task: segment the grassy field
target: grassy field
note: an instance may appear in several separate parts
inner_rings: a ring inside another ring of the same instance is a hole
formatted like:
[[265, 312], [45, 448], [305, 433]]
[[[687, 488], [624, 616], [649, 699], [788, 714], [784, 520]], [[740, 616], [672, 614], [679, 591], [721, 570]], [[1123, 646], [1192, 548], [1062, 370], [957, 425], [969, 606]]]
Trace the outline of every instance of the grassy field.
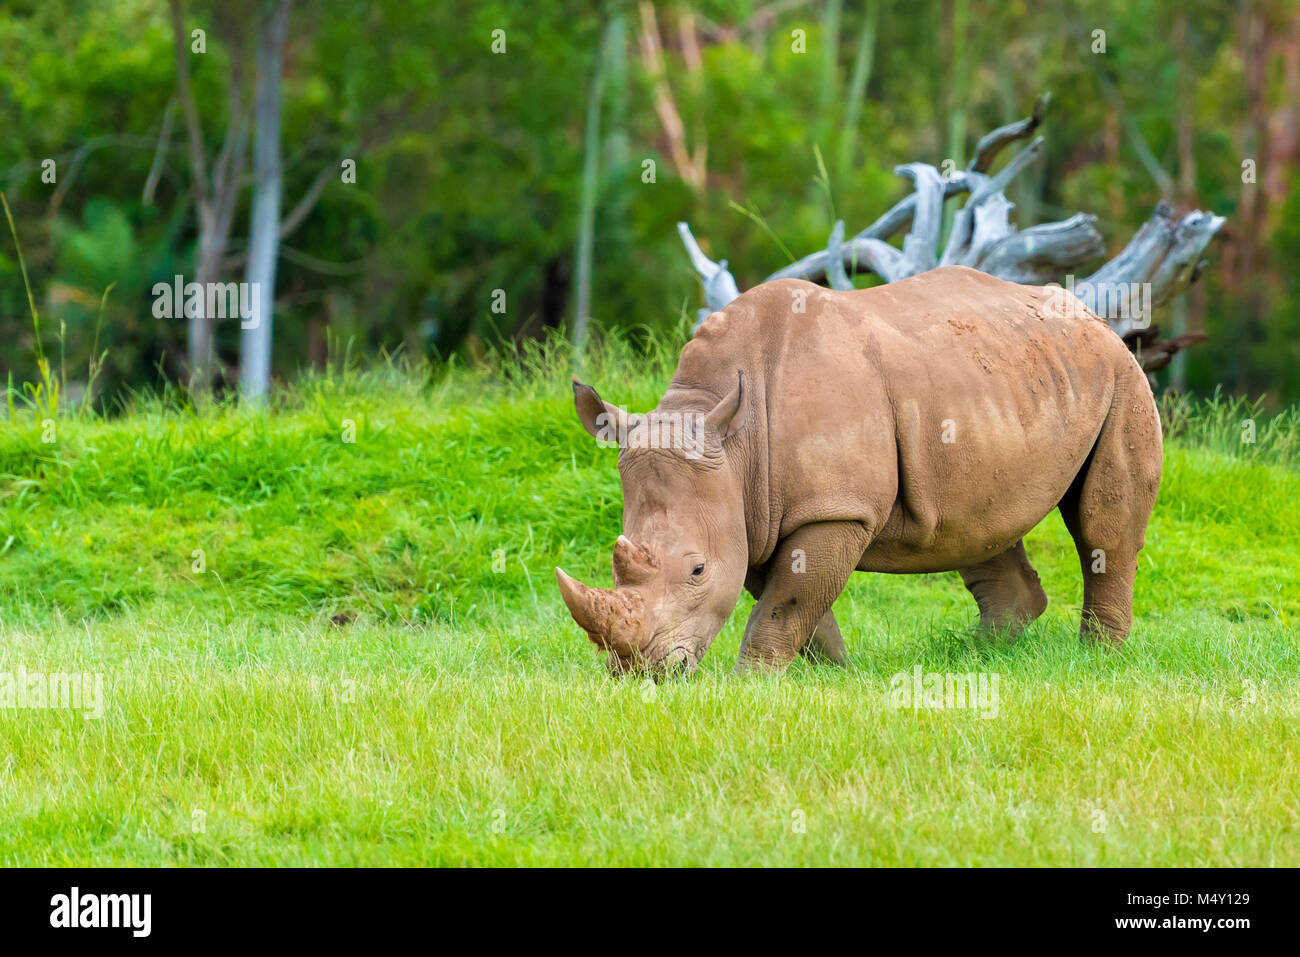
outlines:
[[[1081, 586], [1074, 549], [1055, 513], [1026, 542], [1053, 604], [1017, 643], [991, 646], [972, 634], [976, 608], [956, 576], [855, 576], [835, 607], [853, 659], [847, 671], [799, 663], [784, 678], [730, 676], [750, 600], [746, 596], [693, 680], [659, 685], [611, 681], [558, 599], [552, 566], [606, 586], [621, 505], [613, 452], [597, 449], [572, 416], [565, 355], [557, 351], [483, 371], [382, 369], [304, 378], [267, 413], [225, 405], [194, 411], [175, 395], [140, 400], [119, 416], [46, 416], [22, 410], [0, 426], [0, 672], [102, 673], [104, 717], [67, 709], [0, 709], [0, 864], [485, 864], [1300, 865], [1300, 432], [1293, 411], [1271, 419], [1241, 402], [1171, 403], [1164, 483], [1141, 561], [1132, 638], [1120, 653], [1082, 647], [1076, 637]], [[676, 352], [669, 341], [640, 359], [616, 342], [590, 355], [582, 374], [614, 402], [646, 409], [666, 386]], [[919, 665], [926, 672], [997, 675], [999, 712], [890, 707], [890, 677]], [[1257, 419], [1255, 443], [1241, 442], [1246, 417]]]

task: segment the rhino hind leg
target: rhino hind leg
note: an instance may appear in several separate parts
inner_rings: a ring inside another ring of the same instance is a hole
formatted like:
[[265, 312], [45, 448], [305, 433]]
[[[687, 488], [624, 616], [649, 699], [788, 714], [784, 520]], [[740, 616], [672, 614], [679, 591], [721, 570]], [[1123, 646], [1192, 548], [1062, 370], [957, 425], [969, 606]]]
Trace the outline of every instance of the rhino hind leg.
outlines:
[[1015, 546], [989, 560], [960, 570], [962, 580], [977, 602], [980, 614], [979, 629], [1015, 635], [1040, 616], [1046, 608], [1048, 601], [1037, 574], [1028, 561], [1023, 542], [1019, 541]]
[[1098, 642], [1117, 647], [1124, 643], [1132, 624], [1132, 599], [1139, 552], [1145, 542], [1145, 531], [1158, 491], [1162, 456], [1159, 418], [1148, 388], [1135, 365], [1129, 382], [1123, 382], [1092, 452], [1058, 508], [1075, 543], [1084, 581], [1080, 638], [1085, 642]]

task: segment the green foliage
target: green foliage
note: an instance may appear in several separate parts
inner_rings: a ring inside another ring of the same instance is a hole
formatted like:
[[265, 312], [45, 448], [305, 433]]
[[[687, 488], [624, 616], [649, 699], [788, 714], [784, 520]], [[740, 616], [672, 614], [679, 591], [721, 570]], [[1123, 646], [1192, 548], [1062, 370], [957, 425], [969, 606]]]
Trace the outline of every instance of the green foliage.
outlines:
[[[1290, 109], [1282, 81], [1269, 81], [1258, 104], [1248, 99], [1237, 5], [1215, 0], [1180, 9], [1151, 0], [1032, 4], [961, 3], [966, 30], [952, 27], [953, 5], [929, 0], [903, 8], [881, 3], [873, 30], [869, 4], [813, 3], [779, 9], [733, 0], [658, 9], [667, 75], [689, 153], [706, 156], [707, 183], [698, 192], [679, 177], [640, 52], [641, 14], [633, 4], [486, 2], [466, 7], [432, 1], [346, 0], [295, 13], [283, 97], [286, 208], [295, 204], [322, 170], [332, 173], [304, 225], [286, 239], [279, 273], [275, 353], [278, 376], [323, 363], [326, 340], [371, 356], [384, 352], [477, 356], [486, 338], [533, 339], [571, 320], [586, 100], [602, 29], [615, 11], [628, 23], [624, 48], [614, 54], [602, 113], [592, 312], [603, 328], [666, 328], [699, 304], [699, 289], [672, 224], [685, 218], [711, 255], [728, 259], [743, 288], [802, 254], [824, 245], [836, 213], [853, 234], [903, 193], [893, 165], [969, 152], [978, 134], [1023, 115], [1041, 92], [1052, 91], [1045, 157], [1010, 190], [1021, 225], [1091, 211], [1116, 253], [1161, 198], [1133, 134], [1171, 177], [1180, 176], [1179, 120], [1189, 76], [1192, 88], [1194, 185], [1186, 201], [1228, 215], [1231, 232], [1249, 193], [1239, 169], [1257, 119]], [[109, 349], [100, 390], [110, 408], [133, 388], [184, 377], [185, 329], [151, 315], [152, 284], [192, 272], [196, 224], [182, 120], [174, 122], [152, 204], [142, 196], [175, 82], [170, 18], [163, 0], [16, 2], [0, 25], [0, 109], [13, 119], [0, 148], [0, 176], [29, 249], [33, 283], [52, 332], [62, 326], [69, 367], [84, 369], [94, 342], [97, 304], [107, 283], [118, 284], [103, 316], [101, 345]], [[1186, 383], [1197, 391], [1269, 392], [1272, 404], [1297, 395], [1296, 261], [1294, 189], [1287, 206], [1271, 207], [1260, 236], [1244, 230], [1211, 248], [1195, 309], [1217, 344], [1191, 352]], [[190, 55], [201, 127], [212, 154], [226, 133], [227, 65], [249, 42], [247, 3], [186, 2], [186, 25], [208, 31], [208, 53]], [[0, 250], [0, 372], [34, 380], [34, 352], [15, 261]], [[682, 18], [690, 8], [700, 53], [697, 69], [681, 41]], [[235, 361], [236, 328], [218, 328], [217, 347], [227, 363]], [[243, 254], [247, 196], [236, 213], [231, 257]], [[853, 79], [866, 40], [871, 68], [860, 102]], [[1245, 240], [1260, 243], [1249, 277], [1225, 266], [1243, 261]], [[358, 160], [355, 185], [332, 175], [344, 157]], [[58, 183], [41, 182], [41, 161], [57, 159]], [[492, 30], [505, 30], [507, 53], [490, 52]], [[1095, 29], [1106, 30], [1106, 54], [1091, 52]], [[497, 289], [508, 293], [505, 314], [490, 311]], [[1102, 94], [1102, 77], [1115, 86], [1119, 107]], [[655, 183], [642, 182], [645, 161], [656, 162]], [[778, 242], [737, 208], [759, 215]]]

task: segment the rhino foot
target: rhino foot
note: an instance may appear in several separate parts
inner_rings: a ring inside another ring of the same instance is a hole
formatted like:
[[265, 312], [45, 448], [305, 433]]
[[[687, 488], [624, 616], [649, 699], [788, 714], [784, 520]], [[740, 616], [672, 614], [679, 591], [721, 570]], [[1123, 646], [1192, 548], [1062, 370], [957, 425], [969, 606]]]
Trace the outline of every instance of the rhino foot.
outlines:
[[1028, 561], [1023, 542], [1019, 541], [1013, 547], [991, 559], [960, 571], [964, 584], [975, 598], [980, 610], [979, 628], [983, 631], [1000, 633], [1012, 638], [1043, 613], [1048, 603], [1037, 574]]

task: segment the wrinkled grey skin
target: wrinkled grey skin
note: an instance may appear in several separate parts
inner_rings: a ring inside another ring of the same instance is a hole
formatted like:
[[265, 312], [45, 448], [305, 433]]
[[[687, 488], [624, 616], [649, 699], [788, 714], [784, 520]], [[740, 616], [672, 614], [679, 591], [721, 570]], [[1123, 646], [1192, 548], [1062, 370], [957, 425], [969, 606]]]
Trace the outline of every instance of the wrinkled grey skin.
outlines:
[[843, 665], [846, 651], [830, 607], [854, 570], [899, 573], [958, 571], [978, 604], [981, 627], [1014, 634], [1041, 614], [1048, 602], [1023, 547], [1022, 537], [1056, 507], [1077, 545], [1084, 582], [1081, 637], [1118, 646], [1128, 634], [1137, 557], [1159, 485], [1162, 454], [1159, 420], [1146, 378], [1121, 340], [1079, 301], [1064, 290], [1008, 283], [963, 267], [946, 267], [869, 291], [835, 292], [796, 279], [763, 283], [708, 318], [683, 350], [674, 380], [653, 412], [631, 417], [575, 381], [575, 410], [589, 434], [617, 438], [624, 500], [623, 532], [613, 551], [614, 589], [589, 588], [557, 569], [558, 587], [573, 618], [605, 655], [611, 674], [693, 672], [745, 587], [758, 599], [747, 623], [737, 670], [782, 669], [800, 653]]

